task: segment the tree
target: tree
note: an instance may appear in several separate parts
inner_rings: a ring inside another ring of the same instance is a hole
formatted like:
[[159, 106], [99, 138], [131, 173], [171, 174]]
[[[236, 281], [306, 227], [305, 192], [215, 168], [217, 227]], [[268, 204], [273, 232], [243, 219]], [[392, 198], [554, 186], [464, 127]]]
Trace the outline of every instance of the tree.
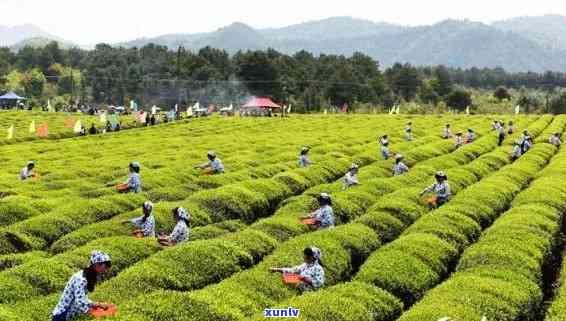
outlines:
[[467, 109], [465, 108], [472, 105], [472, 100], [471, 93], [465, 90], [461, 89], [457, 89], [452, 91], [447, 97], [446, 102], [449, 107], [454, 108], [460, 111]]
[[566, 92], [562, 91], [564, 92], [561, 92], [557, 95], [551, 98], [548, 107], [548, 111], [554, 114], [562, 114], [566, 113]]
[[450, 73], [448, 69], [444, 66], [440, 66], [435, 69], [434, 73], [436, 81], [433, 84], [433, 89], [439, 96], [443, 97], [448, 95], [452, 90], [453, 85]]
[[280, 98], [281, 90], [281, 86], [278, 81], [279, 75], [278, 71], [270, 59], [267, 53], [262, 51], [249, 51], [245, 53], [239, 53], [234, 57], [236, 69], [236, 76], [245, 82], [247, 87], [251, 94], [258, 96], [272, 96]]
[[43, 92], [44, 86], [46, 82], [46, 79], [41, 70], [35, 68], [23, 74], [23, 78], [22, 81], [25, 92], [28, 96], [36, 98], [40, 98]]
[[495, 98], [496, 98], [500, 101], [501, 101], [505, 99], [511, 99], [512, 96], [511, 95], [508, 90], [504, 87], [501, 86], [497, 88], [494, 93]]

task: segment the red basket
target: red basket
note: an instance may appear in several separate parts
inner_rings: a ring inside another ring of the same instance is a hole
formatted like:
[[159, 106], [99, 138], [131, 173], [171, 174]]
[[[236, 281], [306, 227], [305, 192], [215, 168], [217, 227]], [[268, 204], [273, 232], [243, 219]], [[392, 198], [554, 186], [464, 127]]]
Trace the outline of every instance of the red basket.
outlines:
[[116, 306], [114, 305], [110, 305], [109, 307], [105, 308], [100, 308], [98, 307], [89, 309], [89, 314], [95, 318], [96, 319], [101, 319], [99, 318], [114, 316], [117, 312], [118, 311]]
[[116, 185], [116, 187], [117, 191], [122, 192], [127, 192], [129, 188], [127, 184], [120, 184]]
[[308, 219], [303, 219], [301, 220], [302, 224], [307, 225], [316, 225], [316, 220], [313, 218], [306, 218]]
[[300, 275], [298, 274], [284, 273], [282, 277], [283, 281], [283, 283], [290, 285], [296, 285], [300, 283]]

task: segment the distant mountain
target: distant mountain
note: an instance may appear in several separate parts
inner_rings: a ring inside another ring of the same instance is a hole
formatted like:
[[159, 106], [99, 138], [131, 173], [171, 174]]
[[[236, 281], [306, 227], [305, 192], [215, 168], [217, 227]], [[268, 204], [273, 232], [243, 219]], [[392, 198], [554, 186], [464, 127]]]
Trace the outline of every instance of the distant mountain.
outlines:
[[315, 41], [348, 38], [354, 38], [368, 36], [378, 36], [386, 34], [395, 34], [404, 31], [405, 28], [397, 25], [384, 23], [375, 23], [367, 20], [357, 19], [349, 17], [335, 17], [326, 19], [299, 24], [277, 29], [265, 29], [260, 31], [264, 36], [275, 41], [296, 40], [302, 40]]
[[223, 49], [234, 54], [237, 50], [273, 48], [285, 53], [292, 54], [303, 49], [318, 54], [335, 54], [350, 55], [357, 51], [365, 53], [376, 59], [385, 67], [397, 62], [407, 62], [418, 65], [433, 65], [442, 64], [454, 67], [468, 68], [473, 67], [502, 67], [510, 71], [531, 71], [542, 72], [548, 70], [566, 71], [566, 43], [566, 18], [558, 16], [545, 16], [497, 22], [492, 25], [469, 21], [447, 20], [430, 26], [408, 27], [345, 17], [338, 17], [304, 23], [276, 29], [256, 30], [242, 23], [236, 23], [211, 33], [179, 35], [169, 35], [148, 39], [141, 39], [121, 44], [126, 47], [142, 46], [150, 42], [171, 47], [182, 46], [189, 49], [197, 50], [207, 45]]
[[24, 40], [31, 38], [44, 38], [62, 41], [62, 39], [46, 32], [34, 25], [30, 24], [25, 24], [25, 25], [10, 27], [4, 26], [0, 26], [0, 46], [9, 47], [14, 45]]
[[267, 40], [257, 31], [249, 26], [242, 23], [234, 23], [228, 26], [211, 33], [187, 34], [173, 34], [165, 35], [154, 38], [144, 38], [138, 39], [128, 42], [116, 44], [119, 46], [130, 47], [140, 47], [150, 43], [167, 46], [172, 49], [182, 46], [186, 48], [197, 50], [204, 47], [209, 46], [226, 50], [232, 54], [243, 48], [253, 50], [266, 48]]
[[545, 16], [522, 17], [496, 22], [492, 24], [495, 28], [519, 34], [542, 46], [546, 49], [562, 51], [566, 50], [566, 17], [559, 15], [543, 15]]
[[73, 48], [74, 47], [78, 47], [74, 44], [69, 42], [47, 38], [41, 37], [35, 37], [33, 38], [29, 38], [21, 41], [15, 44], [10, 47], [13, 51], [18, 51], [26, 46], [30, 46], [36, 48], [41, 48], [54, 41], [58, 42], [60, 48], [65, 49]]

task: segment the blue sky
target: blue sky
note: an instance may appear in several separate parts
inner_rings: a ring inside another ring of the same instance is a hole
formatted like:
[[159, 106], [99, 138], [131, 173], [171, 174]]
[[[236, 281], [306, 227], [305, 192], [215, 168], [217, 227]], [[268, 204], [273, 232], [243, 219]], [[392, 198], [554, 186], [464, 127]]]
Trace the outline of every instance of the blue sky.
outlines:
[[553, 0], [528, 1], [524, 0], [473, 0], [465, 1], [443, 0], [414, 1], [404, 0], [385, 1], [379, 0], [349, 0], [345, 1], [327, 0], [280, 0], [276, 1], [260, 0], [215, 0], [203, 1], [161, 0], [157, 1], [137, 0], [0, 0], [1, 24], [9, 26], [32, 23], [56, 35], [80, 44], [90, 44], [103, 41], [114, 42], [129, 40], [142, 36], [154, 36], [169, 33], [189, 33], [211, 31], [236, 21], [242, 22], [257, 28], [277, 27], [335, 16], [350, 16], [374, 21], [413, 25], [431, 24], [449, 18], [488, 22], [517, 16], [551, 14], [566, 14], [566, 2]]

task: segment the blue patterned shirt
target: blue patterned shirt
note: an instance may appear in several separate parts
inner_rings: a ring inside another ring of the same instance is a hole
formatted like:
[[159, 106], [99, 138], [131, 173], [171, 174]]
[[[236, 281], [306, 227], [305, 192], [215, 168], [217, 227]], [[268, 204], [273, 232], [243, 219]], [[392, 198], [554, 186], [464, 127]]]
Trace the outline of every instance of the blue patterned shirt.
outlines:
[[175, 243], [176, 244], [184, 242], [188, 240], [189, 236], [189, 229], [187, 225], [184, 220], [179, 220], [173, 230], [169, 237], [170, 241]]
[[147, 221], [143, 222], [143, 216], [130, 220], [131, 223], [135, 226], [143, 231], [144, 237], [155, 237], [155, 219], [153, 215], [149, 215], [146, 220]]
[[88, 313], [89, 310], [93, 303], [92, 301], [88, 299], [87, 292], [87, 281], [83, 274], [83, 271], [79, 271], [73, 275], [67, 283], [59, 302], [51, 314], [54, 316], [60, 315], [66, 313], [66, 319], [69, 320], [79, 315]]
[[318, 222], [317, 226], [320, 228], [324, 228], [333, 227], [335, 224], [335, 219], [333, 214], [333, 210], [329, 205], [325, 205], [317, 210], [312, 216]]
[[140, 175], [137, 173], [131, 173], [127, 182], [127, 184], [130, 190], [131, 191], [135, 193], [139, 193], [142, 191], [142, 187]]
[[223, 173], [224, 171], [224, 167], [220, 159], [219, 158], [215, 158], [215, 159], [209, 162], [210, 168], [216, 173]]
[[286, 268], [282, 269], [284, 273], [289, 273], [298, 274], [302, 276], [307, 277], [312, 281], [312, 285], [302, 282], [299, 285], [299, 290], [304, 291], [311, 291], [319, 289], [324, 284], [325, 278], [324, 273], [324, 269], [317, 263], [310, 264], [304, 263], [298, 266], [290, 268]]

